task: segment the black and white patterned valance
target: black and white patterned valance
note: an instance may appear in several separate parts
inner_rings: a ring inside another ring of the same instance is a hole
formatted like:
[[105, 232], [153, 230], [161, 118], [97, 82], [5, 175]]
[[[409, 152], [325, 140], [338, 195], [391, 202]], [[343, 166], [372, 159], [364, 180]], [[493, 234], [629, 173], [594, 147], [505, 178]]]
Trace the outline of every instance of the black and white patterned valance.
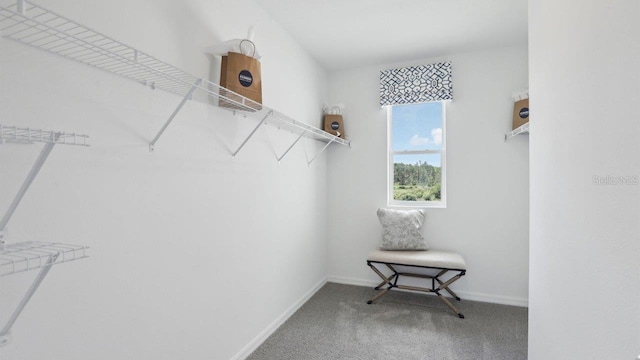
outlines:
[[443, 62], [434, 64], [380, 71], [380, 106], [417, 103], [424, 102], [446, 100], [452, 100], [451, 62]]

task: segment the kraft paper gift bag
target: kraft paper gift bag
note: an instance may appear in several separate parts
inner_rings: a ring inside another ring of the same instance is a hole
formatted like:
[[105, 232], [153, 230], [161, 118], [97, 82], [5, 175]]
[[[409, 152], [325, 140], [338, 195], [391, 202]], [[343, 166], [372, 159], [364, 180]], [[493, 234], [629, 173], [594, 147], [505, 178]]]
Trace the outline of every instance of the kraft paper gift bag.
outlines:
[[[233, 52], [229, 52], [228, 55], [222, 57], [221, 73], [220, 78], [220, 85], [229, 90], [242, 96], [241, 97], [229, 92], [221, 91], [220, 106], [244, 110], [260, 110], [262, 101], [261, 70], [261, 65], [259, 61], [253, 57], [248, 55]], [[251, 101], [242, 99], [243, 96]]]

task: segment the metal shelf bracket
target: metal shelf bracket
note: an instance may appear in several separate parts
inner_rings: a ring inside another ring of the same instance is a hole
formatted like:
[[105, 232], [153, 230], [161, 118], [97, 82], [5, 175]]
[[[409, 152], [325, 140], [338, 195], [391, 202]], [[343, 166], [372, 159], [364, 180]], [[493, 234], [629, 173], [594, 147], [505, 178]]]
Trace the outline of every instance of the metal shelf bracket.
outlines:
[[34, 294], [58, 258], [59, 254], [53, 254], [49, 256], [46, 264], [41, 269], [29, 288], [5, 325], [0, 332], [0, 347], [6, 345], [10, 340], [11, 333], [10, 332], [11, 328]]
[[[0, 232], [1, 230], [4, 234], [8, 223], [22, 199], [41, 169], [55, 145], [55, 141], [50, 143], [46, 143], [35, 162], [11, 204], [0, 221]], [[3, 235], [2, 242], [6, 241]]]
[[308, 160], [308, 165], [309, 165], [323, 152], [333, 143], [335, 139], [332, 138], [314, 157], [309, 161]]
[[245, 139], [240, 145], [237, 149], [237, 150], [232, 153], [232, 158], [236, 158], [235, 157], [238, 153], [245, 145], [249, 140], [257, 131], [266, 121], [273, 113], [273, 110], [270, 110], [263, 118], [258, 124]]
[[0, 143], [11, 142], [26, 144], [37, 142], [43, 142], [44, 146], [10, 205], [3, 216], [0, 220], [0, 244], [6, 242], [6, 227], [25, 194], [38, 174], [56, 144], [64, 144], [71, 145], [88, 146], [87, 142], [88, 136], [74, 133], [69, 133], [39, 130], [27, 128], [20, 128], [12, 126], [8, 127], [0, 124]]
[[149, 151], [153, 153], [155, 144], [162, 135], [167, 128], [174, 119], [175, 117], [186, 103], [192, 96], [194, 92], [202, 82], [202, 79], [198, 79], [192, 86], [165, 123], [159, 131], [151, 142], [149, 146]]
[[76, 145], [83, 146], [89, 146], [87, 142], [88, 136], [80, 134], [49, 131], [27, 128], [20, 128], [13, 126], [4, 126], [0, 124], [0, 144], [8, 143], [29, 144], [40, 142], [45, 143], [33, 165], [15, 196], [10, 205], [0, 220], [0, 246], [6, 242], [7, 238], [7, 226], [10, 220], [21, 201], [46, 161], [51, 152], [56, 144]]
[[300, 140], [304, 135], [305, 135], [306, 131], [305, 129], [299, 136], [287, 149], [281, 156], [277, 158], [278, 162], [280, 163], [280, 162], [287, 154]]

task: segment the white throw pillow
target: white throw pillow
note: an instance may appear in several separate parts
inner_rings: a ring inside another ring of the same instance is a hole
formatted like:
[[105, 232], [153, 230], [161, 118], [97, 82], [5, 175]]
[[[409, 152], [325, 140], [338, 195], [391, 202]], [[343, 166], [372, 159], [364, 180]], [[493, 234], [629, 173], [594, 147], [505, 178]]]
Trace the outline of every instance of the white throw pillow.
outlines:
[[423, 210], [404, 210], [378, 209], [377, 214], [379, 220], [383, 227], [383, 236], [381, 250], [428, 250], [428, 245], [420, 230], [423, 223], [425, 214]]

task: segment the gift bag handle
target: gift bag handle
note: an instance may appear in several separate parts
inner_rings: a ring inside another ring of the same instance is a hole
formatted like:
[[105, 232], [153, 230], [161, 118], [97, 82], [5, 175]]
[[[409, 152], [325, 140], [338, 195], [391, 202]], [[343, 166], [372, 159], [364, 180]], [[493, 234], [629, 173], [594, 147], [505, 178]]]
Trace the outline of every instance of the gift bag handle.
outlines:
[[255, 45], [252, 41], [247, 39], [242, 39], [239, 45], [240, 49], [240, 53], [248, 56], [248, 54], [244, 54], [242, 50], [242, 44], [245, 42], [247, 42], [251, 44], [253, 48], [253, 53], [251, 56], [251, 57], [255, 57], [255, 53], [256, 49]]

